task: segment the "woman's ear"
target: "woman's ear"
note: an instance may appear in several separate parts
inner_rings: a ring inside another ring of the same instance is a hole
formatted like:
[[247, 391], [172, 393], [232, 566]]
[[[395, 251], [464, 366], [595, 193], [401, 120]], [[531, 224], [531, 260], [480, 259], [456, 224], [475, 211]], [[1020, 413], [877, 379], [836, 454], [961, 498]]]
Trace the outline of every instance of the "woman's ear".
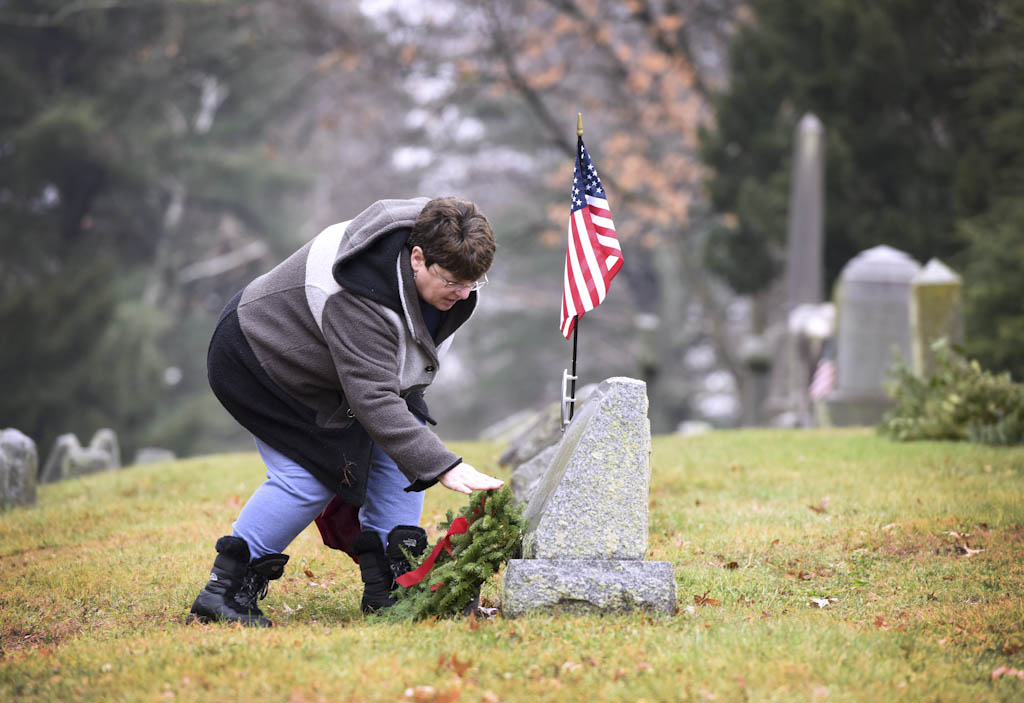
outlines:
[[425, 269], [426, 269], [426, 264], [424, 252], [419, 246], [414, 246], [411, 250], [410, 261], [414, 277]]

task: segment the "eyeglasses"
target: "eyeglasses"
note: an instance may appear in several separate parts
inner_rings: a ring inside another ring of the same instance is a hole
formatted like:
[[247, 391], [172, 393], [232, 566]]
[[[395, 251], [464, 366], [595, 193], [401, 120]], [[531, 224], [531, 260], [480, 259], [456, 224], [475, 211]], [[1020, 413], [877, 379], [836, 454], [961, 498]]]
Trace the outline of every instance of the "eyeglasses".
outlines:
[[488, 284], [486, 274], [480, 279], [472, 283], [464, 284], [457, 283], [447, 279], [431, 269], [438, 264], [432, 264], [426, 268], [435, 276], [440, 280], [446, 289], [452, 289], [457, 292], [461, 292], [466, 290], [471, 291], [476, 291]]

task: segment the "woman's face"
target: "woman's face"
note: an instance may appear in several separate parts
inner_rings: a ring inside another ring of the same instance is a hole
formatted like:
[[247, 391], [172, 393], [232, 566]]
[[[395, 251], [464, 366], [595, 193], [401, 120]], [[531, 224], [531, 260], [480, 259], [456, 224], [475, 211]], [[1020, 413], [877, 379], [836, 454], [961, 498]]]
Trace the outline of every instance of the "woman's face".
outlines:
[[461, 281], [456, 279], [450, 272], [435, 263], [427, 266], [423, 252], [420, 247], [416, 246], [412, 248], [411, 263], [415, 276], [415, 283], [419, 296], [426, 302], [441, 311], [447, 311], [456, 303], [467, 298], [471, 292], [471, 288], [474, 282]]

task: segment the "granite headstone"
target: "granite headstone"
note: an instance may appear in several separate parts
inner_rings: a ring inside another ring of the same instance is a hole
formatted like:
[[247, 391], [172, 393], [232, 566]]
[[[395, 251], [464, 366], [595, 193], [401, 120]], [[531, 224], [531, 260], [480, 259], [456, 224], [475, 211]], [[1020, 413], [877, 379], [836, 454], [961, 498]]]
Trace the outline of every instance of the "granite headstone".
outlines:
[[929, 377], [934, 371], [934, 353], [932, 347], [937, 340], [944, 339], [950, 344], [962, 344], [964, 335], [964, 328], [961, 277], [937, 259], [931, 259], [911, 282], [910, 320], [911, 332], [911, 366], [915, 374], [923, 379]]
[[33, 505], [36, 500], [37, 469], [38, 463], [36, 446], [33, 440], [16, 429], [8, 428], [0, 432], [0, 509], [22, 505]]
[[873, 425], [878, 423], [892, 402], [885, 390], [884, 384], [897, 354], [909, 363], [911, 347], [910, 320], [910, 283], [921, 269], [920, 264], [906, 253], [881, 245], [860, 253], [845, 265], [840, 274], [837, 293], [837, 389], [824, 400], [827, 421], [834, 425]]
[[650, 430], [646, 384], [633, 378], [611, 378], [600, 384], [568, 426], [545, 475], [526, 508], [523, 558], [509, 561], [503, 580], [503, 612], [512, 617], [534, 611], [623, 612], [639, 609], [670, 613], [676, 610], [676, 586], [670, 563], [644, 561], [648, 540], [648, 507], [650, 476]]
[[103, 471], [115, 470], [121, 468], [120, 450], [116, 434], [111, 429], [103, 428], [95, 433], [88, 446], [83, 447], [76, 436], [71, 433], [60, 435], [57, 439], [40, 476], [40, 482], [50, 482]]

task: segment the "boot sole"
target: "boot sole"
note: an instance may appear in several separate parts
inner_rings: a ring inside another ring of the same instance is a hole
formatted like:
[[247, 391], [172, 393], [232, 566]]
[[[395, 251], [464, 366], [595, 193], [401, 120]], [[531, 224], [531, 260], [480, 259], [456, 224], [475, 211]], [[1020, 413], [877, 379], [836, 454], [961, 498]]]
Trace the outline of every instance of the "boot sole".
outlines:
[[228, 624], [241, 624], [248, 627], [273, 627], [273, 623], [269, 621], [265, 626], [258, 621], [246, 620], [222, 620], [217, 618], [190, 612], [185, 621], [185, 625], [192, 625], [196, 624], [205, 625], [215, 624], [221, 622]]

